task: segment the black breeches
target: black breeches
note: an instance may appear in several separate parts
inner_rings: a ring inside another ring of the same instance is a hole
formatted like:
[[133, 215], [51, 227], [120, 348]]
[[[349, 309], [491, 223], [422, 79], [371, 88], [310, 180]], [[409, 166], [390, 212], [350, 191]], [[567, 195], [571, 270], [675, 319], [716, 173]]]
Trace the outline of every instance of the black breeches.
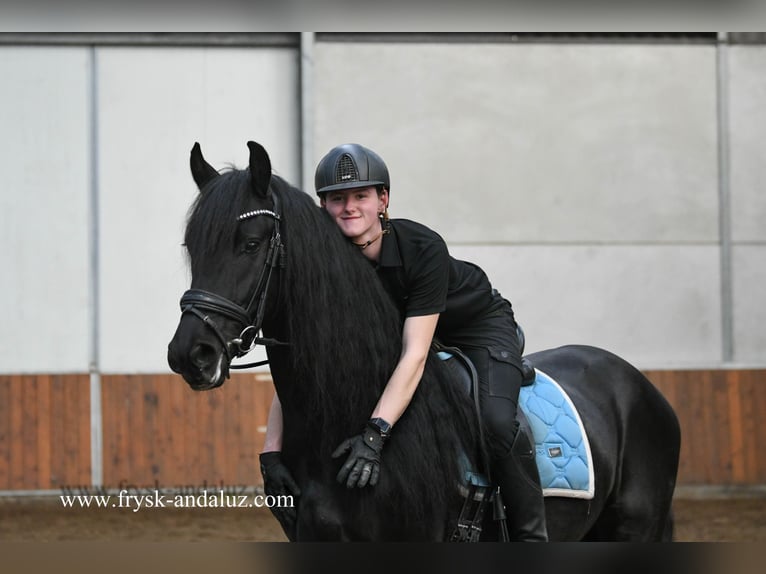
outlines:
[[440, 338], [444, 344], [458, 348], [469, 357], [476, 369], [479, 380], [480, 406], [488, 452], [493, 459], [503, 458], [509, 454], [518, 429], [516, 414], [519, 393], [523, 378], [521, 370], [521, 347], [513, 310], [509, 302], [493, 290], [493, 304], [484, 316], [476, 317], [470, 324], [449, 330]]
[[522, 373], [516, 366], [499, 358], [493, 357], [495, 350], [490, 351], [482, 348], [465, 348], [461, 350], [470, 358], [477, 371], [482, 422], [485, 430], [488, 452], [493, 459], [503, 458], [509, 454], [518, 429], [516, 418], [519, 392], [522, 382]]

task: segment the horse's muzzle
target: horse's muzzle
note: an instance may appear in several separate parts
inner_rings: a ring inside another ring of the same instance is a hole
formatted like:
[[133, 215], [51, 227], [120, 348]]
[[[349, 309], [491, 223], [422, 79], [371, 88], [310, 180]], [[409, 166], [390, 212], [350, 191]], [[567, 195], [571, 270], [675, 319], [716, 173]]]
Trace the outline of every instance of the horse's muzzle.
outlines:
[[224, 354], [211, 345], [204, 343], [195, 343], [187, 353], [183, 346], [178, 344], [177, 336], [169, 343], [167, 358], [168, 364], [173, 372], [180, 374], [193, 390], [209, 390], [221, 386], [228, 375], [228, 362]]

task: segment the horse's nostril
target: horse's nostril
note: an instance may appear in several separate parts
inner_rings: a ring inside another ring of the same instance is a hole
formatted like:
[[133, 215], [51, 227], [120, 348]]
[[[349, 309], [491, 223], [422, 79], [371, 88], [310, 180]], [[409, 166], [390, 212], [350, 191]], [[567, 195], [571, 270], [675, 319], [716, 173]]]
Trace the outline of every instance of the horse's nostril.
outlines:
[[193, 364], [199, 368], [205, 368], [213, 364], [217, 360], [216, 351], [212, 346], [202, 343], [201, 343], [194, 346], [189, 355]]

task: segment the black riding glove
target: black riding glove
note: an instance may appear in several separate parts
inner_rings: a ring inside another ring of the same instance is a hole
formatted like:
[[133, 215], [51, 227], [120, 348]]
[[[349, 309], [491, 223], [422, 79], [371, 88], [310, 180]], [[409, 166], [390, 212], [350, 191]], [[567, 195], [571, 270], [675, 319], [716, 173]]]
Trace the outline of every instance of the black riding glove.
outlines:
[[[279, 451], [260, 453], [260, 466], [264, 482], [264, 493], [275, 497], [292, 495], [294, 497], [300, 496], [301, 491], [288, 469], [283, 463]], [[295, 527], [297, 516], [296, 505], [292, 506], [275, 505], [270, 508], [290, 539], [294, 539]]]
[[344, 440], [332, 454], [332, 458], [337, 458], [349, 451], [347, 459], [337, 475], [338, 482], [345, 483], [348, 488], [363, 487], [367, 485], [374, 486], [378, 483], [380, 471], [380, 456], [383, 446], [388, 435], [383, 433], [373, 425], [368, 423], [361, 434]]

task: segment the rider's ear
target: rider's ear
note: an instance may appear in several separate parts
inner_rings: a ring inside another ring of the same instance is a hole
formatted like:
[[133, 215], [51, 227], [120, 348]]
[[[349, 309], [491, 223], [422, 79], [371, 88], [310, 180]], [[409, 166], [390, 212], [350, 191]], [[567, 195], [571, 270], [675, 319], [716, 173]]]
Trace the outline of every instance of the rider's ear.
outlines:
[[199, 190], [202, 191], [206, 184], [219, 175], [215, 169], [207, 163], [202, 154], [200, 144], [196, 141], [190, 153], [190, 166], [193, 178]]
[[253, 141], [248, 141], [247, 145], [250, 151], [249, 165], [251, 177], [251, 185], [256, 195], [266, 198], [269, 194], [269, 188], [271, 177], [271, 163], [267, 152], [261, 145]]

